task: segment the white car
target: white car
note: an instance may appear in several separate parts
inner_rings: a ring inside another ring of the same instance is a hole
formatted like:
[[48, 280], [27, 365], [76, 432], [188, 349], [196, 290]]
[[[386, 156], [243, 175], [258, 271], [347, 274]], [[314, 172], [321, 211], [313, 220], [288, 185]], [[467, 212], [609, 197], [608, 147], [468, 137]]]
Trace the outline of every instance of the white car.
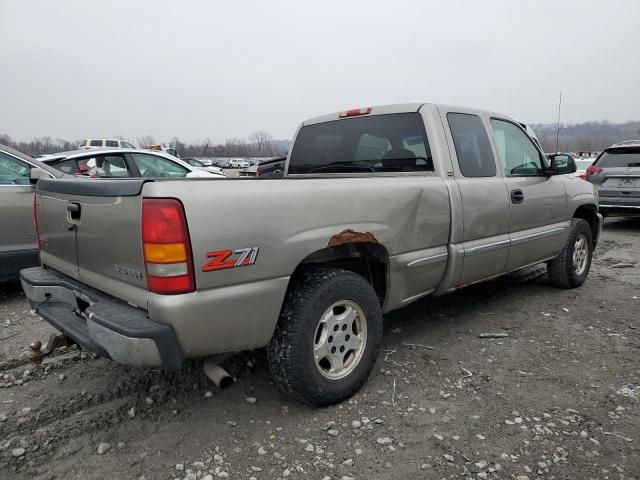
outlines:
[[170, 177], [184, 177], [191, 178], [206, 177], [227, 178], [224, 174], [217, 173], [201, 170], [178, 158], [162, 152], [120, 148], [120, 149], [81, 150], [51, 155], [38, 159], [42, 162], [58, 170], [71, 175], [102, 178], [121, 177], [151, 177], [155, 178]]
[[80, 146], [81, 149], [102, 148], [136, 148], [134, 144], [118, 139], [85, 139]]
[[221, 168], [216, 166], [212, 165], [209, 160], [209, 165], [206, 165], [204, 161], [194, 158], [187, 158], [183, 160], [193, 167], [208, 172], [226, 176]]
[[231, 159], [229, 163], [230, 168], [248, 168], [251, 164], [247, 161], [242, 159]]

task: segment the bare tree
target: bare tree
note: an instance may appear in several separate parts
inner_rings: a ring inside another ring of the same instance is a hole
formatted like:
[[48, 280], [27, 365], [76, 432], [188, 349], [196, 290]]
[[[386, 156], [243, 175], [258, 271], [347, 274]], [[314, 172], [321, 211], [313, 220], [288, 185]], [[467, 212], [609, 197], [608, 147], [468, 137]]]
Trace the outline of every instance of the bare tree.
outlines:
[[144, 135], [136, 138], [137, 146], [141, 148], [145, 148], [151, 145], [156, 143], [155, 138], [151, 135]]

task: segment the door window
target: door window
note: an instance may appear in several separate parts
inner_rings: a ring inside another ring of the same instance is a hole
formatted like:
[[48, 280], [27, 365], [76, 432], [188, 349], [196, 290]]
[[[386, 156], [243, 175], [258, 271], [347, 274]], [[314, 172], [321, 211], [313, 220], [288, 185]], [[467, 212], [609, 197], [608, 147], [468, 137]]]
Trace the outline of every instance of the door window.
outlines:
[[132, 153], [131, 157], [140, 172], [141, 176], [146, 177], [185, 177], [189, 172], [189, 170], [182, 166], [165, 158], [154, 155]]
[[460, 170], [465, 177], [492, 177], [496, 176], [496, 164], [489, 140], [487, 132], [480, 117], [475, 115], [458, 113], [448, 113], [447, 118], [452, 136]]
[[28, 164], [10, 155], [0, 152], [0, 185], [30, 185], [30, 168]]
[[74, 174], [79, 173], [78, 163], [74, 160], [66, 160], [61, 162], [53, 164], [52, 166], [57, 169], [65, 173], [70, 174]]
[[106, 140], [105, 143], [106, 146], [109, 147], [118, 147], [118, 141], [116, 140]]
[[491, 119], [491, 123], [496, 141], [497, 149], [507, 176], [517, 176], [538, 175], [544, 173], [544, 167], [540, 153], [531, 140], [521, 128], [509, 122], [495, 119]]
[[102, 140], [91, 140], [90, 142], [90, 146], [95, 147], [101, 147], [102, 145]]
[[121, 155], [105, 155], [79, 160], [78, 162], [78, 166], [81, 173], [102, 178], [123, 177], [129, 177], [131, 176], [124, 159]]

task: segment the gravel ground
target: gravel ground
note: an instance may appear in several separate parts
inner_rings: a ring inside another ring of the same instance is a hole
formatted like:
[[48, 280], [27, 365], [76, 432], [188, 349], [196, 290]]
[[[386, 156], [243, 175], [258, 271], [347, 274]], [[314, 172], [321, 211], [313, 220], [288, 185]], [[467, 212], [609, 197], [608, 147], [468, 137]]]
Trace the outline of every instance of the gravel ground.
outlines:
[[[341, 405], [323, 409], [306, 408], [282, 395], [270, 381], [263, 351], [246, 352], [229, 360], [225, 366], [238, 380], [231, 388], [219, 392], [205, 377], [198, 362], [189, 362], [180, 373], [133, 369], [67, 347], [37, 366], [28, 364], [24, 356], [32, 339], [46, 340], [52, 329], [30, 313], [18, 286], [3, 286], [0, 296], [0, 478], [37, 479], [280, 479], [449, 479], [640, 479], [640, 314], [640, 220], [608, 220], [587, 283], [578, 290], [559, 290], [548, 285], [544, 268], [537, 267], [440, 298], [424, 300], [386, 316], [383, 350], [370, 380], [356, 396]], [[481, 333], [507, 333], [503, 338], [478, 338]]]

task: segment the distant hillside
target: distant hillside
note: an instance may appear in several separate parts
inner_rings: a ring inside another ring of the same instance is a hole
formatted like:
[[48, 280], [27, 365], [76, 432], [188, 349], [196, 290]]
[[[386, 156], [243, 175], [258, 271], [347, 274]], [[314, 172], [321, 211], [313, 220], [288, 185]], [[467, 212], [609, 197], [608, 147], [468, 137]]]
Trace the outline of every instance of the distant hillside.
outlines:
[[[574, 124], [560, 124], [558, 151], [576, 152], [581, 151], [599, 151], [617, 142], [632, 139], [640, 139], [640, 121], [635, 121], [623, 123], [612, 123], [606, 121], [589, 122]], [[546, 152], [556, 151], [556, 124], [531, 124], [543, 147]]]

